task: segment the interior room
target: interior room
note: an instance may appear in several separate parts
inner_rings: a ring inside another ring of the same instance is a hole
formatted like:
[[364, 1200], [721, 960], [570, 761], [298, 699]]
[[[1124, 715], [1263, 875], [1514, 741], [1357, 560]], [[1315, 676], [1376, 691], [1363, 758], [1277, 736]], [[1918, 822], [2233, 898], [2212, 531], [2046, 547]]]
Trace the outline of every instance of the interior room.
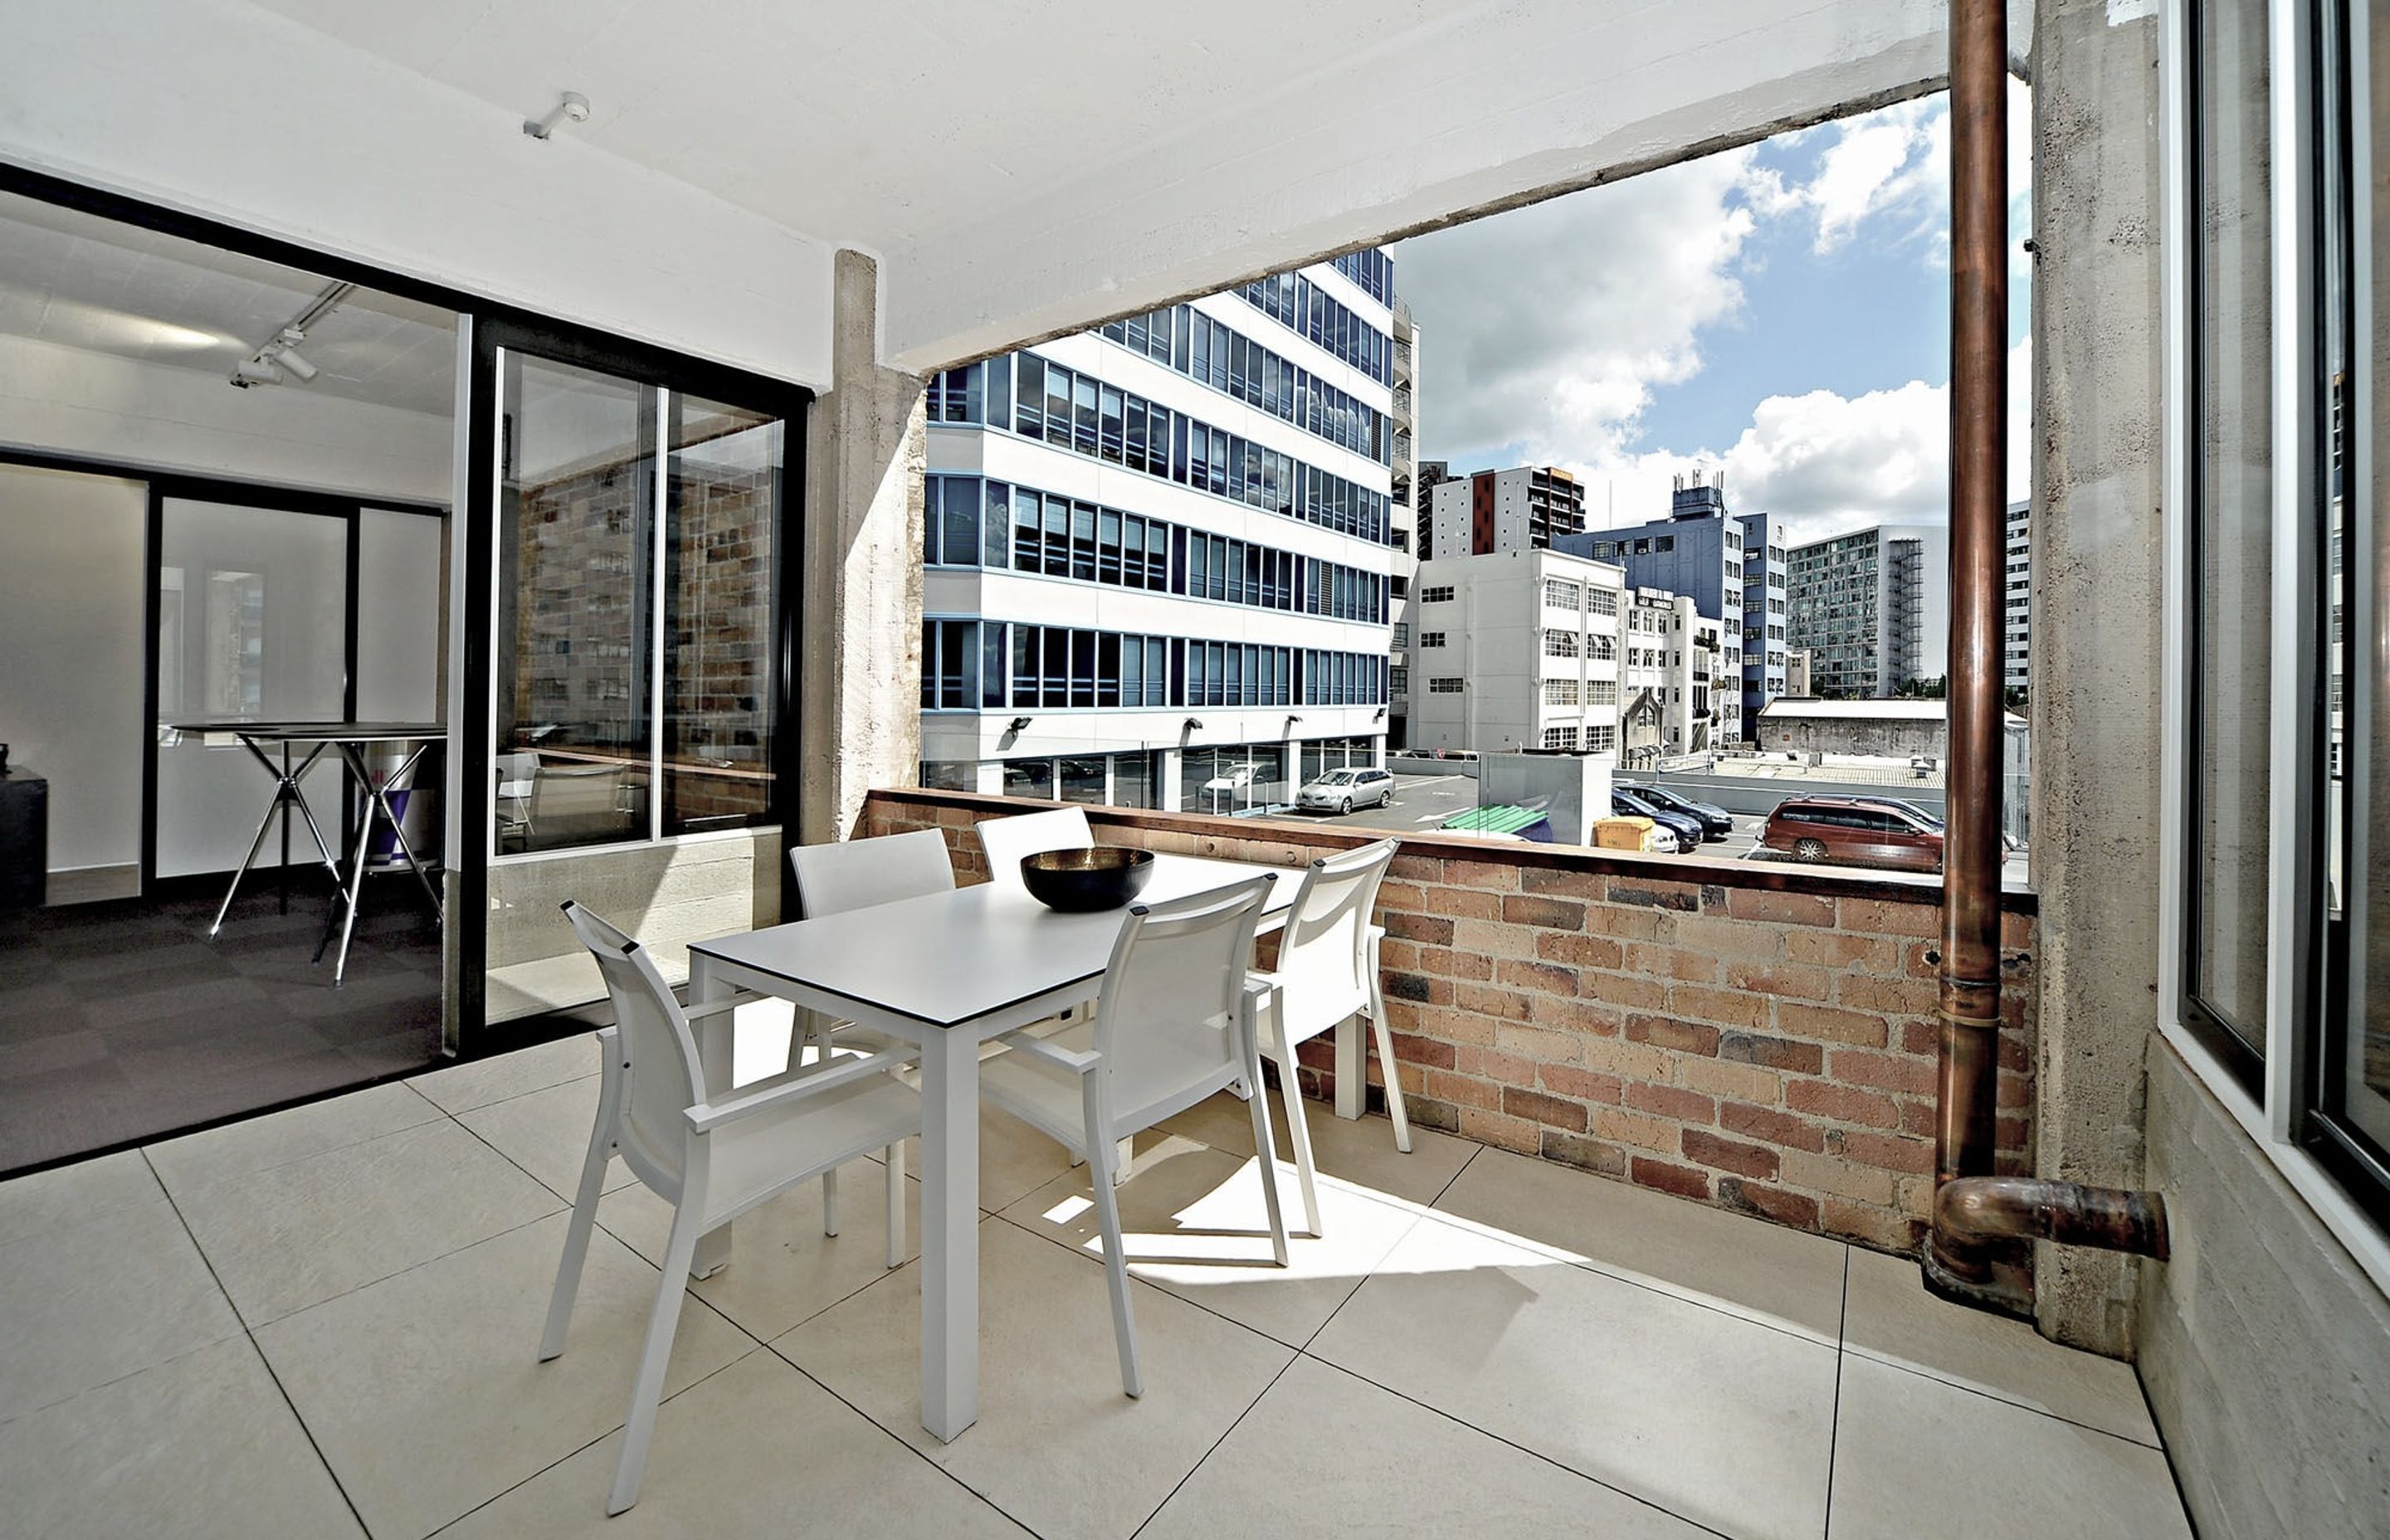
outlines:
[[[0, 1017], [12, 1071], [0, 1084], [0, 1169], [21, 1168], [420, 1068], [442, 1050], [442, 933], [430, 876], [441, 851], [440, 780], [457, 321], [444, 309], [30, 198], [0, 194], [0, 739], [8, 746], [0, 849]], [[289, 723], [379, 724], [413, 734], [337, 741], [241, 734]], [[360, 771], [384, 789], [401, 827], [361, 828]]]

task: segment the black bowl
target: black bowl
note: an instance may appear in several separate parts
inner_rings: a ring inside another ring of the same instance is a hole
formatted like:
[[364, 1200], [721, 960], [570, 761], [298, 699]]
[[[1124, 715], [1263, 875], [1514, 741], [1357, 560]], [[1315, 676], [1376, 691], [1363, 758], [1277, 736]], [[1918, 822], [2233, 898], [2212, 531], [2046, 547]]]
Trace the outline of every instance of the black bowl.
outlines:
[[1152, 853], [1122, 847], [1082, 847], [1045, 851], [1021, 859], [1022, 879], [1033, 897], [1060, 912], [1091, 912], [1116, 909], [1127, 905], [1144, 887], [1153, 872]]

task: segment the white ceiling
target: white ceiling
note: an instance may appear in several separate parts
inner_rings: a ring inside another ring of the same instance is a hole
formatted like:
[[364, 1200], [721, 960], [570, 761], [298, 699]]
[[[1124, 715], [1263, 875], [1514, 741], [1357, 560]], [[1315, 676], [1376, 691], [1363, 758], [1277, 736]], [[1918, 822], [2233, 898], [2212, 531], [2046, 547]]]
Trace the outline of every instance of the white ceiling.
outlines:
[[[61, 346], [228, 378], [233, 368], [305, 308], [328, 282], [320, 276], [14, 195], [0, 194], [0, 331]], [[298, 351], [321, 372], [311, 384], [275, 386], [443, 416], [452, 412], [455, 338], [451, 313], [361, 288], [311, 329]]]

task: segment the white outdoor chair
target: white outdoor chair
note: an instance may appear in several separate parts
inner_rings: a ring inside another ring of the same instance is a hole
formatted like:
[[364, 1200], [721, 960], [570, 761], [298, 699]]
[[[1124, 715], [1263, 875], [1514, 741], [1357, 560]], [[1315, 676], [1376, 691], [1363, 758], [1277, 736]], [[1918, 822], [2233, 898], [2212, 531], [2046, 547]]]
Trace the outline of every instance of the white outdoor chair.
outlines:
[[1357, 1014], [1366, 1014], [1372, 1023], [1398, 1150], [1410, 1151], [1411, 1141], [1380, 982], [1380, 949], [1385, 931], [1371, 922], [1377, 893], [1400, 842], [1391, 839], [1311, 863], [1281, 933], [1277, 969], [1253, 976], [1269, 988], [1258, 1031], [1258, 1052], [1277, 1065], [1309, 1234], [1322, 1234], [1313, 1155], [1297, 1065], [1297, 1047]]
[[894, 1053], [850, 1057], [812, 1072], [707, 1099], [691, 1020], [736, 1007], [731, 1001], [684, 1009], [676, 1001], [647, 952], [627, 935], [574, 903], [563, 908], [604, 974], [617, 1022], [598, 1033], [603, 1055], [600, 1098], [539, 1351], [541, 1362], [561, 1354], [610, 1157], [618, 1151], [637, 1179], [674, 1205], [674, 1219], [636, 1376], [608, 1511], [620, 1514], [636, 1501], [692, 1261], [700, 1237], [778, 1194], [877, 1149], [887, 1152], [888, 1266], [900, 1265], [904, 1251], [903, 1176], [893, 1156], [923, 1121], [919, 1094], [889, 1072], [904, 1063]]
[[[1266, 1099], [1261, 1093], [1254, 1026], [1263, 988], [1249, 982], [1255, 930], [1275, 877], [1266, 875], [1208, 892], [1130, 910], [1115, 942], [1093, 1020], [1051, 1037], [1006, 1034], [1010, 1052], [982, 1066], [984, 1098], [1058, 1140], [1086, 1162], [1100, 1226], [1124, 1393], [1142, 1395], [1113, 1171], [1114, 1145], [1225, 1088], [1242, 1087], [1252, 1110], [1258, 1149], [1270, 1150]], [[1276, 1263], [1288, 1264], [1288, 1242], [1272, 1160], [1258, 1160]]]
[[511, 751], [495, 756], [495, 806], [500, 838], [520, 837], [527, 842], [533, 831], [533, 803], [539, 773], [539, 754], [535, 751]]
[[975, 828], [993, 883], [1025, 897], [1027, 893], [1019, 870], [1023, 857], [1050, 850], [1088, 847], [1095, 843], [1085, 811], [1075, 806], [1039, 813], [982, 821]]

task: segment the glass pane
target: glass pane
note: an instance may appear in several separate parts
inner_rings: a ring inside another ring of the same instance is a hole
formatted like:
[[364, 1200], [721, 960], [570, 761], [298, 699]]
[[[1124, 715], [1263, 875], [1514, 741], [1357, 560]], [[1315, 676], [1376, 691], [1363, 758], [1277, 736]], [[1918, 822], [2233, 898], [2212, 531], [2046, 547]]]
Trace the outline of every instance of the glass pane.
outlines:
[[[2335, 438], [2332, 514], [2326, 553], [2330, 602], [2340, 624], [2329, 698], [2328, 769], [2336, 793], [2346, 776], [2351, 820], [2349, 915], [2351, 964], [2346, 982], [2340, 1111], [2383, 1150], [2390, 1150], [2390, 738], [2384, 725], [2390, 723], [2390, 501], [2384, 496], [2390, 450], [2390, 200], [2378, 196], [2357, 202], [2350, 225], [2360, 263], [2354, 276], [2363, 325], [2350, 332], [2350, 352], [2365, 417], [2350, 427], [2358, 444], [2356, 497], [2341, 497], [2343, 468], [2352, 463]], [[2390, 26], [2375, 19], [2365, 27], [2371, 99], [2356, 102], [2354, 134], [2367, 154], [2375, 184], [2390, 162]], [[2333, 401], [2332, 422], [2339, 425], [2344, 400]]]
[[500, 481], [495, 736], [502, 784], [525, 789], [493, 801], [500, 850], [541, 850], [644, 838], [649, 829], [647, 800], [653, 736], [654, 470], [651, 397], [631, 381], [509, 353], [505, 372], [506, 431]]
[[[776, 542], [783, 440], [783, 423], [760, 414], [686, 396], [674, 398], [674, 432], [669, 452], [665, 674], [664, 828], [666, 834], [765, 821], [773, 813], [773, 732]], [[958, 479], [948, 483], [950, 507], [977, 492], [977, 481]]]
[[2214, 0], [2199, 7], [2197, 112], [2197, 484], [2191, 827], [2188, 832], [2193, 854], [2190, 987], [2194, 1001], [2255, 1053], [2264, 1038], [2268, 863], [2271, 525], [2270, 289], [2267, 6], [2259, 0]]

